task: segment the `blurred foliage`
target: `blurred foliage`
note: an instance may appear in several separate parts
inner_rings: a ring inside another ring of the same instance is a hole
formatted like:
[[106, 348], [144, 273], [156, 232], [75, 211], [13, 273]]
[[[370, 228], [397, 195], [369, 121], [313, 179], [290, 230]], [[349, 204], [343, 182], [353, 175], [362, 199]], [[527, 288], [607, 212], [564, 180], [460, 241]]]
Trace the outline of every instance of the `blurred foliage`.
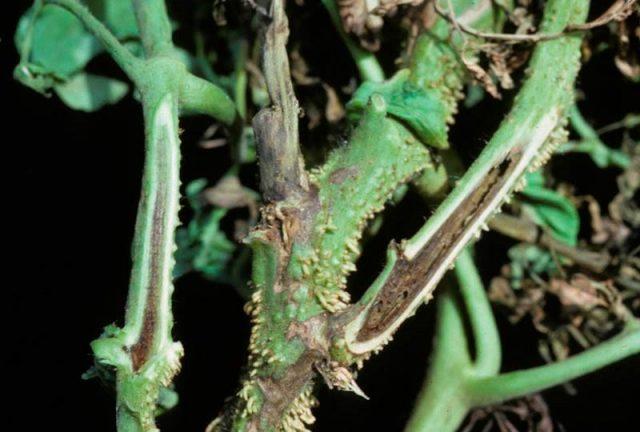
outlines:
[[226, 270], [235, 250], [236, 246], [227, 237], [220, 226], [222, 218], [227, 214], [228, 209], [211, 207], [204, 202], [202, 195], [207, 183], [206, 179], [197, 179], [186, 186], [186, 197], [194, 214], [190, 222], [185, 226], [178, 229], [176, 233], [177, 250], [175, 254], [176, 264], [174, 270], [174, 277], [179, 277], [191, 271], [199, 272], [208, 279], [216, 281], [228, 281], [229, 277]]
[[526, 174], [527, 184], [520, 194], [523, 210], [535, 223], [547, 229], [558, 239], [572, 246], [576, 246], [578, 233], [580, 229], [580, 221], [578, 213], [571, 201], [559, 193], [546, 187], [544, 175], [541, 171]]
[[[116, 79], [85, 73], [84, 70], [92, 59], [104, 52], [104, 48], [74, 15], [62, 8], [52, 5], [40, 6], [36, 4], [23, 15], [18, 24], [15, 39], [15, 44], [21, 56], [20, 64], [15, 69], [14, 76], [25, 85], [45, 95], [52, 88], [69, 107], [84, 111], [95, 111], [107, 104], [113, 104], [122, 99], [128, 92], [128, 85]], [[139, 51], [140, 47], [137, 41], [138, 33], [131, 2], [116, 0], [91, 0], [86, 4], [95, 15], [118, 39], [128, 42], [127, 46], [134, 51]]]

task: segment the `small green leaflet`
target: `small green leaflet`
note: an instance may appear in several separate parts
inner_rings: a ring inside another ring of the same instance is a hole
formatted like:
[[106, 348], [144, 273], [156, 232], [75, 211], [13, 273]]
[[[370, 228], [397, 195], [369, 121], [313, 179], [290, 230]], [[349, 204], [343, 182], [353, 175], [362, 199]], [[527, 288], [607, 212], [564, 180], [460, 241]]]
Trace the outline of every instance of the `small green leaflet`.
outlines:
[[516, 289], [521, 289], [523, 280], [533, 275], [540, 277], [545, 274], [552, 274], [556, 272], [557, 266], [551, 253], [547, 250], [533, 244], [520, 243], [510, 248], [507, 253], [511, 262], [510, 273], [510, 281], [512, 286]]
[[89, 112], [97, 110], [108, 104], [115, 103], [124, 97], [128, 91], [128, 85], [121, 81], [96, 75], [84, 73], [78, 73], [65, 82], [54, 87], [55, 92], [66, 105], [76, 110]]
[[382, 96], [387, 105], [387, 113], [391, 116], [402, 122], [418, 136], [423, 143], [436, 148], [448, 148], [445, 108], [437, 96], [409, 82], [409, 70], [405, 69], [398, 72], [390, 79], [382, 83], [367, 81], [363, 83], [354, 94], [351, 100], [346, 106], [348, 116], [352, 120], [358, 120], [364, 111], [371, 97], [374, 93]]
[[576, 246], [580, 225], [580, 220], [578, 212], [570, 200], [553, 190], [549, 189], [544, 186], [544, 177], [541, 171], [537, 171], [526, 175], [527, 185], [520, 193], [520, 198], [525, 212], [535, 223], [548, 229], [554, 237], [572, 246]]

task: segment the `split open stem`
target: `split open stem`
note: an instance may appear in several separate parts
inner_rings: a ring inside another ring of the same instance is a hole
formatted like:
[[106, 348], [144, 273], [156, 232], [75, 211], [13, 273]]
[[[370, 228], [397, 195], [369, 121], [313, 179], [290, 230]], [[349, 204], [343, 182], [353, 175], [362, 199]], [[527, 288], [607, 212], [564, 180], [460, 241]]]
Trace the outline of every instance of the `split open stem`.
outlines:
[[[363, 311], [347, 327], [345, 335], [350, 350], [360, 353], [375, 349], [384, 342], [435, 288], [438, 282], [463, 248], [480, 230], [519, 184], [524, 173], [545, 162], [554, 146], [554, 132], [562, 127], [566, 109], [572, 104], [574, 82], [579, 66], [580, 37], [567, 36], [562, 39], [543, 42], [536, 47], [530, 66], [531, 73], [517, 96], [512, 109], [488, 144], [443, 202], [420, 230], [403, 245], [391, 270], [385, 269], [364, 296], [361, 304]], [[551, 31], [573, 22], [582, 22], [586, 16], [588, 5], [586, 0], [564, 1], [556, 0], [547, 3], [542, 28]], [[557, 84], [552, 90], [548, 86], [549, 79]], [[403, 296], [401, 301], [393, 296]]]
[[81, 3], [74, 0], [47, 0], [48, 3], [62, 7], [74, 14], [101, 43], [116, 62], [132, 80], [140, 92], [144, 115], [145, 133], [145, 159], [141, 193], [132, 250], [132, 268], [124, 328], [108, 327], [102, 337], [91, 343], [98, 367], [112, 366], [116, 371], [117, 409], [117, 427], [119, 432], [156, 432], [155, 417], [159, 395], [178, 371], [182, 348], [171, 336], [173, 322], [171, 309], [172, 273], [174, 264], [175, 230], [178, 224], [180, 156], [178, 118], [180, 112], [200, 112], [208, 114], [228, 124], [235, 119], [235, 107], [226, 94], [212, 84], [190, 74], [184, 65], [174, 58], [174, 47], [171, 41], [171, 27], [163, 0], [133, 0], [134, 7], [146, 56], [145, 60], [137, 58]]

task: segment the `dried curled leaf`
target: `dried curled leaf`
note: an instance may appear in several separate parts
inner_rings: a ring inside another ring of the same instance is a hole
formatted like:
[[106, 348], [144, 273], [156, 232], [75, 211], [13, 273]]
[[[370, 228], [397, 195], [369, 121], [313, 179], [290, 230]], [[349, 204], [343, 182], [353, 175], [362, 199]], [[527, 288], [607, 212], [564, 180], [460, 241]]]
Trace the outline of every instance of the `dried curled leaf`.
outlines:
[[326, 102], [316, 102], [313, 98], [309, 98], [303, 103], [305, 116], [309, 119], [307, 125], [308, 129], [313, 129], [320, 125], [323, 121], [323, 113], [327, 123], [334, 124], [345, 118], [345, 110], [336, 90], [329, 84], [318, 77], [311, 75], [309, 66], [297, 48], [293, 48], [290, 55], [291, 65], [291, 74], [294, 81], [297, 86], [304, 86], [308, 87], [321, 86], [324, 91]]
[[224, 177], [214, 186], [203, 191], [203, 198], [209, 203], [217, 207], [228, 209], [243, 207], [249, 207], [253, 209], [257, 209], [256, 196], [246, 188], [242, 186], [237, 176], [229, 175]]
[[619, 176], [617, 180], [619, 192], [609, 206], [609, 212], [615, 222], [624, 222], [632, 228], [636, 229], [640, 228], [640, 206], [637, 201], [636, 197], [640, 188], [640, 146], [636, 143], [630, 143], [629, 147], [629, 151], [631, 158], [631, 163], [627, 169]]
[[[527, 431], [534, 432], [554, 432], [553, 420], [550, 416], [548, 406], [540, 394], [535, 394], [526, 397], [495, 406], [479, 408], [472, 411], [468, 418], [467, 423], [461, 430], [463, 432], [470, 432], [473, 430], [497, 430], [507, 432]], [[482, 429], [478, 428], [481, 424], [485, 424]]]
[[501, 95], [490, 74], [483, 68], [479, 65], [477, 58], [471, 58], [463, 56], [461, 58], [463, 64], [471, 76], [476, 81], [493, 97], [497, 99], [501, 99]]
[[539, 342], [540, 355], [548, 362], [565, 359], [575, 350], [575, 344], [583, 348], [595, 345], [618, 331], [632, 315], [626, 303], [633, 303], [628, 293], [619, 288], [612, 279], [599, 280], [581, 273], [574, 273], [570, 277], [559, 271], [547, 279], [530, 272], [530, 278], [526, 278], [516, 287], [510, 282], [511, 272], [517, 268], [512, 264], [503, 267], [501, 276], [494, 278], [490, 284], [489, 295], [491, 301], [506, 308], [511, 322], [516, 323], [528, 317], [536, 330], [544, 335]]
[[[460, 56], [463, 64], [473, 79], [480, 85], [493, 97], [497, 99], [501, 99], [501, 94], [497, 85], [498, 83], [503, 90], [509, 90], [514, 88], [514, 82], [511, 75], [526, 62], [530, 54], [530, 50], [518, 50], [515, 46], [502, 42], [500, 43], [487, 43], [479, 44], [472, 51], [478, 54], [471, 57], [462, 52]], [[468, 42], [470, 47], [472, 42]]]

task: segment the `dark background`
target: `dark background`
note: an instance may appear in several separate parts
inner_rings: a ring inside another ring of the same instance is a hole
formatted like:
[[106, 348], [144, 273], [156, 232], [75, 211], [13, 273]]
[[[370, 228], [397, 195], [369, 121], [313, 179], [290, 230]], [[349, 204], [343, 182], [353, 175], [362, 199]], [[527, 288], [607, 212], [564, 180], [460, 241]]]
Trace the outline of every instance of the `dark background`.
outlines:
[[[91, 365], [89, 342], [98, 336], [103, 326], [122, 318], [128, 280], [129, 252], [139, 188], [143, 141], [140, 106], [131, 98], [92, 115], [71, 111], [54, 97], [47, 99], [12, 81], [12, 70], [18, 59], [11, 40], [19, 15], [29, 2], [3, 3], [0, 49], [3, 147], [14, 154], [4, 157], [4, 166], [11, 168], [6, 187], [5, 213], [11, 219], [5, 223], [5, 252], [10, 258], [5, 267], [4, 291], [9, 293], [3, 330], [3, 374], [9, 382], [2, 421], [8, 431], [68, 430], [113, 431], [113, 397], [95, 381], [83, 382], [79, 376]], [[238, 296], [231, 287], [214, 285], [193, 274], [178, 282], [175, 294], [175, 339], [183, 342], [186, 350], [183, 369], [176, 382], [181, 401], [178, 407], [159, 421], [163, 431], [201, 431], [221, 408], [224, 398], [234, 392], [246, 354], [249, 327]], [[352, 395], [320, 388], [317, 431], [401, 431], [423, 378], [431, 343], [433, 308], [428, 306], [407, 322], [391, 345], [367, 364], [358, 381], [371, 400], [365, 401]], [[635, 431], [639, 428], [640, 372], [638, 358], [629, 359], [575, 382], [579, 395], [571, 398], [561, 387], [544, 393], [553, 417], [568, 431]], [[595, 61], [581, 74], [580, 85], [589, 89], [590, 107], [585, 113], [601, 125], [618, 119], [632, 108], [632, 87], [624, 82], [607, 57]], [[183, 177], [185, 181], [203, 176], [216, 180], [226, 159], [225, 152], [203, 152], [193, 144], [208, 124], [205, 119], [189, 119], [183, 123], [184, 160]], [[505, 370], [540, 364], [531, 329], [524, 325], [504, 331]], [[501, 110], [489, 104], [461, 114], [461, 121], [480, 126], [456, 132], [455, 138], [479, 147], [488, 136], [478, 129], [498, 122]], [[480, 264], [487, 279], [498, 271], [498, 257], [510, 244], [489, 233], [481, 243]], [[421, 206], [410, 197], [406, 208], [391, 211], [386, 228], [401, 220], [408, 234], [422, 219], [421, 213], [405, 210]], [[597, 173], [585, 159], [571, 159], [571, 174], [586, 186], [592, 186]], [[328, 52], [320, 47], [316, 66], [322, 72], [336, 63], [350, 64], [345, 52]], [[308, 30], [331, 40], [327, 18], [322, 16]], [[360, 267], [374, 275], [381, 256], [365, 256]], [[615, 184], [613, 172], [597, 180], [604, 195]], [[371, 245], [383, 251], [389, 233]], [[109, 61], [102, 58], [97, 66], [113, 69]]]

